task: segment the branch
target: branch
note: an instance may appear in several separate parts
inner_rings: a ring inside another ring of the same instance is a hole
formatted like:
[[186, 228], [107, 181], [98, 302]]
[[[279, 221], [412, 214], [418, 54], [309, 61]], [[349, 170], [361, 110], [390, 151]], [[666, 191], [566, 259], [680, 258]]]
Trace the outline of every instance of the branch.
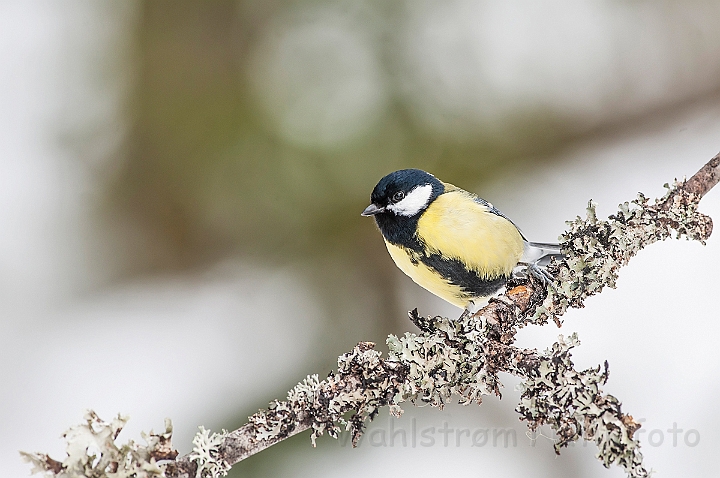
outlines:
[[698, 197], [698, 202], [711, 189], [720, 181], [720, 152], [707, 163], [694, 175], [681, 186], [682, 190]]
[[[144, 470], [138, 477], [164, 476], [169, 477], [222, 476], [234, 464], [289, 437], [310, 429], [312, 442], [325, 433], [336, 438], [344, 428], [352, 434], [353, 444], [357, 443], [368, 421], [372, 420], [382, 406], [389, 406], [391, 415], [402, 415], [401, 402], [425, 403], [442, 409], [455, 395], [462, 404], [481, 403], [483, 395], [500, 395], [499, 371], [510, 373], [522, 379], [520, 403], [516, 409], [532, 431], [546, 423], [558, 434], [555, 451], [580, 438], [596, 443], [598, 457], [606, 467], [618, 463], [631, 477], [648, 477], [634, 432], [641, 426], [621, 410], [620, 400], [601, 391], [608, 378], [608, 364], [576, 372], [569, 351], [579, 344], [576, 334], [560, 339], [543, 353], [514, 346], [516, 331], [529, 324], [544, 324], [551, 319], [560, 327], [562, 316], [569, 307], [583, 307], [585, 298], [600, 292], [606, 286], [614, 287], [618, 272], [642, 247], [673, 236], [705, 241], [712, 231], [712, 219], [697, 212], [698, 201], [720, 180], [720, 153], [688, 180], [669, 187], [666, 195], [652, 204], [640, 193], [637, 199], [620, 205], [619, 212], [604, 221], [596, 219], [594, 203], [588, 203], [587, 218], [570, 221], [561, 241], [567, 258], [548, 267], [557, 279], [549, 288], [531, 278], [509, 281], [506, 293], [490, 300], [489, 305], [474, 314], [464, 314], [456, 320], [439, 317], [420, 317], [415, 309], [408, 315], [422, 333], [388, 337], [389, 356], [384, 360], [371, 342], [361, 342], [351, 351], [338, 358], [338, 369], [321, 382], [314, 374], [289, 391], [286, 401], [273, 400], [268, 409], [255, 413], [244, 426], [230, 433], [211, 434], [203, 428], [195, 439], [193, 452], [177, 459], [168, 454], [170, 435], [149, 435], [149, 445], [125, 460], [88, 458], [78, 459], [79, 449], [88, 455], [87, 447], [68, 447], [68, 458], [60, 463], [43, 454], [24, 454], [25, 458], [50, 476], [104, 476], [110, 471], [117, 472], [118, 464]], [[142, 462], [143, 457], [162, 466], [154, 468]], [[91, 428], [110, 427], [96, 423]]]
[[595, 214], [595, 205], [591, 200], [587, 209], [587, 219], [580, 218], [567, 222], [569, 229], [561, 237], [566, 260], [551, 264], [549, 270], [555, 275], [559, 288], [551, 290], [542, 306], [536, 310], [533, 322], [542, 324], [550, 317], [560, 326], [560, 318], [569, 307], [582, 308], [586, 298], [599, 292], [606, 286], [615, 288], [618, 270], [643, 248], [655, 242], [672, 237], [673, 232], [678, 239], [682, 236], [705, 243], [712, 231], [712, 219], [697, 212], [699, 201], [720, 179], [720, 152], [687, 181], [677, 182], [671, 187], [666, 184], [667, 194], [652, 205], [641, 192], [636, 199], [619, 205], [619, 211], [606, 221], [598, 220]]

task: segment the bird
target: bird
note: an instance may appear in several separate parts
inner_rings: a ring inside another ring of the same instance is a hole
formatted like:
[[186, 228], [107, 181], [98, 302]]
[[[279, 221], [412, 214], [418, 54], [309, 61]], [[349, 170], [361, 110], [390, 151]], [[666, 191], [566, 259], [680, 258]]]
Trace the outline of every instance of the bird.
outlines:
[[389, 254], [399, 269], [419, 285], [444, 300], [467, 311], [474, 311], [486, 304], [490, 298], [502, 292], [508, 280], [515, 277], [523, 277], [529, 273], [544, 283], [552, 282], [553, 276], [545, 269], [553, 257], [563, 259], [560, 244], [529, 242], [515, 224], [489, 202], [472, 193], [440, 180], [431, 174], [419, 169], [402, 169], [384, 176], [372, 190], [370, 204], [360, 215], [374, 217], [377, 226], [382, 235]]

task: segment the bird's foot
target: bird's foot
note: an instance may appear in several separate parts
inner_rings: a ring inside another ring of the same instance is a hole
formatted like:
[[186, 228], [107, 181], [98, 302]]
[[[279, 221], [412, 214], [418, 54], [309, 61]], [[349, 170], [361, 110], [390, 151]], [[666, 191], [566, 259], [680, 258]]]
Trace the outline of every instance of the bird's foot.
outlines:
[[512, 272], [513, 277], [521, 279], [528, 279], [528, 274], [541, 282], [544, 286], [553, 285], [555, 281], [555, 278], [545, 267], [541, 266], [535, 262], [530, 263], [519, 263]]

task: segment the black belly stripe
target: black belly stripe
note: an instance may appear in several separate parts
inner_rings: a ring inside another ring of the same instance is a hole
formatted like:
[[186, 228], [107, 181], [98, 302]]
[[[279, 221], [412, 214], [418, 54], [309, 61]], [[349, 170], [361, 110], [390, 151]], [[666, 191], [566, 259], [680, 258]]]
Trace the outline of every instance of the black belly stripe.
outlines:
[[448, 282], [461, 288], [464, 296], [469, 297], [486, 297], [492, 295], [505, 285], [508, 279], [508, 276], [500, 276], [492, 279], [484, 278], [475, 271], [467, 269], [460, 260], [447, 258], [437, 254], [425, 255], [417, 254], [414, 259], [411, 253], [411, 262], [418, 260], [428, 267], [438, 272]]

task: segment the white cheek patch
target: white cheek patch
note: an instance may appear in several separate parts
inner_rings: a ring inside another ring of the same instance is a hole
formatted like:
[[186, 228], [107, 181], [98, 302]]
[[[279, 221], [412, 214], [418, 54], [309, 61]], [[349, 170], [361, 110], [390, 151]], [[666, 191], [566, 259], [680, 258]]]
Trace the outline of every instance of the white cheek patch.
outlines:
[[419, 186], [410, 191], [405, 198], [397, 203], [388, 205], [387, 209], [398, 215], [410, 217], [415, 215], [426, 207], [432, 194], [432, 185], [428, 184], [427, 185]]

